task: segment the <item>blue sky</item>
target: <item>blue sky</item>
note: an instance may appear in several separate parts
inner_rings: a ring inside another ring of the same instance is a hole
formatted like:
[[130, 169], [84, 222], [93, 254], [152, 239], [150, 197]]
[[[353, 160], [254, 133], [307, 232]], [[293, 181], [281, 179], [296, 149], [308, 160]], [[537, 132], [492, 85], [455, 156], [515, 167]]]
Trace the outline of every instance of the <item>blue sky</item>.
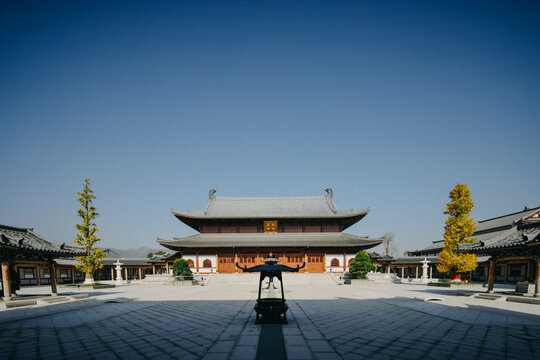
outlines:
[[468, 183], [475, 203], [473, 217], [479, 220], [521, 210], [526, 206], [540, 206], [538, 137], [540, 133], [540, 7], [533, 2], [404, 2], [400, 1], [254, 2], [97, 2], [11, 2], [0, 4], [0, 154], [0, 223], [31, 228], [53, 241], [68, 242], [75, 238], [76, 196], [86, 176], [91, 179], [100, 216], [97, 220], [104, 247], [155, 246], [155, 237], [187, 236], [193, 232], [173, 217], [169, 210], [203, 209], [210, 187], [222, 196], [294, 196], [323, 195], [325, 187], [332, 187], [339, 208], [371, 208], [371, 214], [346, 232], [377, 237], [393, 230], [400, 250], [419, 248], [442, 237], [448, 193], [456, 183]]

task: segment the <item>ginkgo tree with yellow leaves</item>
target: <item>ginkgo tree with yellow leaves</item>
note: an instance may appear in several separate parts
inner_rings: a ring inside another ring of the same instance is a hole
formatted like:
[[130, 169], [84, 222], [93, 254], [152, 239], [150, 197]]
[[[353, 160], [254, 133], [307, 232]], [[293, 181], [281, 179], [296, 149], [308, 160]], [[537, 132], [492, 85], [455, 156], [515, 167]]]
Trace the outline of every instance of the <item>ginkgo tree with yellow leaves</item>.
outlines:
[[78, 192], [78, 201], [81, 207], [76, 213], [82, 220], [82, 224], [76, 224], [76, 228], [79, 232], [74, 241], [77, 245], [84, 247], [86, 255], [74, 257], [79, 261], [80, 265], [75, 265], [78, 270], [85, 273], [85, 284], [94, 284], [93, 273], [104, 266], [100, 262], [105, 256], [102, 250], [93, 247], [97, 242], [101, 240], [97, 235], [98, 229], [94, 220], [99, 215], [92, 203], [95, 198], [93, 190], [90, 187], [90, 179], [84, 178], [84, 188], [82, 192]]
[[439, 258], [440, 264], [436, 265], [439, 272], [450, 272], [454, 274], [471, 271], [477, 267], [476, 258], [478, 257], [474, 254], [461, 253], [457, 251], [460, 244], [472, 243], [476, 240], [470, 237], [474, 234], [476, 227], [474, 220], [469, 216], [474, 203], [471, 198], [471, 192], [466, 184], [457, 184], [450, 193], [449, 197], [451, 200], [447, 205], [444, 214], [448, 214], [449, 216], [445, 223], [444, 241], [445, 246], [439, 254]]

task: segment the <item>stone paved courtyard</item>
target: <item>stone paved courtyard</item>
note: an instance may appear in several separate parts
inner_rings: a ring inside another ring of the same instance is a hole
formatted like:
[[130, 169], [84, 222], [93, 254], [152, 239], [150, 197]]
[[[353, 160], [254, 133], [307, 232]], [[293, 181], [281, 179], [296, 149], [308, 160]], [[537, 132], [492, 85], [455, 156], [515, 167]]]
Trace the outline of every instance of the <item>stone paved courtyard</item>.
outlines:
[[[459, 288], [434, 288], [423, 285], [394, 284], [337, 286], [328, 274], [288, 274], [284, 281], [289, 306], [288, 325], [255, 325], [253, 308], [257, 286], [257, 275], [215, 275], [206, 286], [165, 286], [134, 284], [111, 289], [88, 291], [90, 298], [66, 303], [5, 310], [0, 310], [0, 358], [13, 359], [247, 359], [284, 358], [301, 359], [540, 359], [540, 305], [514, 303], [479, 299], [458, 295]], [[23, 293], [36, 294], [48, 288], [24, 288]], [[275, 344], [276, 352], [267, 346], [264, 352], [262, 344]], [[423, 301], [428, 297], [436, 297], [443, 301]], [[283, 338], [282, 353], [276, 333]], [[78, 292], [60, 287], [60, 293]]]

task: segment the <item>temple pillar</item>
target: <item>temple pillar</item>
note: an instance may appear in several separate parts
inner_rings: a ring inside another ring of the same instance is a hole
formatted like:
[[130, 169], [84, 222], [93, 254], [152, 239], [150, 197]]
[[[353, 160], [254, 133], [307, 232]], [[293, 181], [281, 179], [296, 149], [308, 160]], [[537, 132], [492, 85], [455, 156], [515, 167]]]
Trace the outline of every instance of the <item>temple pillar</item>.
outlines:
[[49, 268], [51, 284], [51, 295], [53, 296], [57, 296], [57, 280], [56, 267], [54, 263], [54, 260], [51, 259], [49, 262]]
[[127, 267], [125, 267], [124, 270], [124, 280], [128, 281], [126, 280], [128, 280], [128, 276]]
[[495, 272], [495, 260], [496, 259], [492, 258], [489, 263], [489, 267], [488, 284], [488, 290], [486, 290], [490, 293], [492, 293], [494, 288]]
[[114, 271], [111, 267], [111, 281], [114, 281]]
[[199, 273], [199, 253], [197, 250], [196, 255], [196, 272]]
[[419, 267], [417, 266], [415, 267], [415, 271], [416, 279], [420, 278], [419, 277]]
[[386, 273], [390, 273], [390, 264], [387, 264], [386, 271]]
[[139, 266], [139, 280], [142, 280], [142, 270]]
[[10, 284], [9, 267], [9, 263], [7, 262], [2, 262], [1, 265], [3, 293], [3, 296], [4, 300], [11, 300], [11, 288]]
[[432, 272], [433, 274], [433, 266], [434, 265], [430, 266], [430, 271], [429, 278], [432, 279], [433, 277]]
[[536, 297], [540, 297], [540, 256], [539, 256], [537, 257], [536, 258], [536, 270], [535, 283], [535, 287], [534, 296]]

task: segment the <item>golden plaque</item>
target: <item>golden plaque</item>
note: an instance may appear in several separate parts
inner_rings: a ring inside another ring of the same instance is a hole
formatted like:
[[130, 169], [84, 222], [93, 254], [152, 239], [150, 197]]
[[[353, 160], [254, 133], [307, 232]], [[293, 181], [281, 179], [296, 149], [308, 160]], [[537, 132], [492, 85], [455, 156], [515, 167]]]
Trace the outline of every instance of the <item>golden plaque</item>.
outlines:
[[264, 232], [267, 233], [277, 232], [278, 226], [278, 222], [276, 221], [264, 221]]

